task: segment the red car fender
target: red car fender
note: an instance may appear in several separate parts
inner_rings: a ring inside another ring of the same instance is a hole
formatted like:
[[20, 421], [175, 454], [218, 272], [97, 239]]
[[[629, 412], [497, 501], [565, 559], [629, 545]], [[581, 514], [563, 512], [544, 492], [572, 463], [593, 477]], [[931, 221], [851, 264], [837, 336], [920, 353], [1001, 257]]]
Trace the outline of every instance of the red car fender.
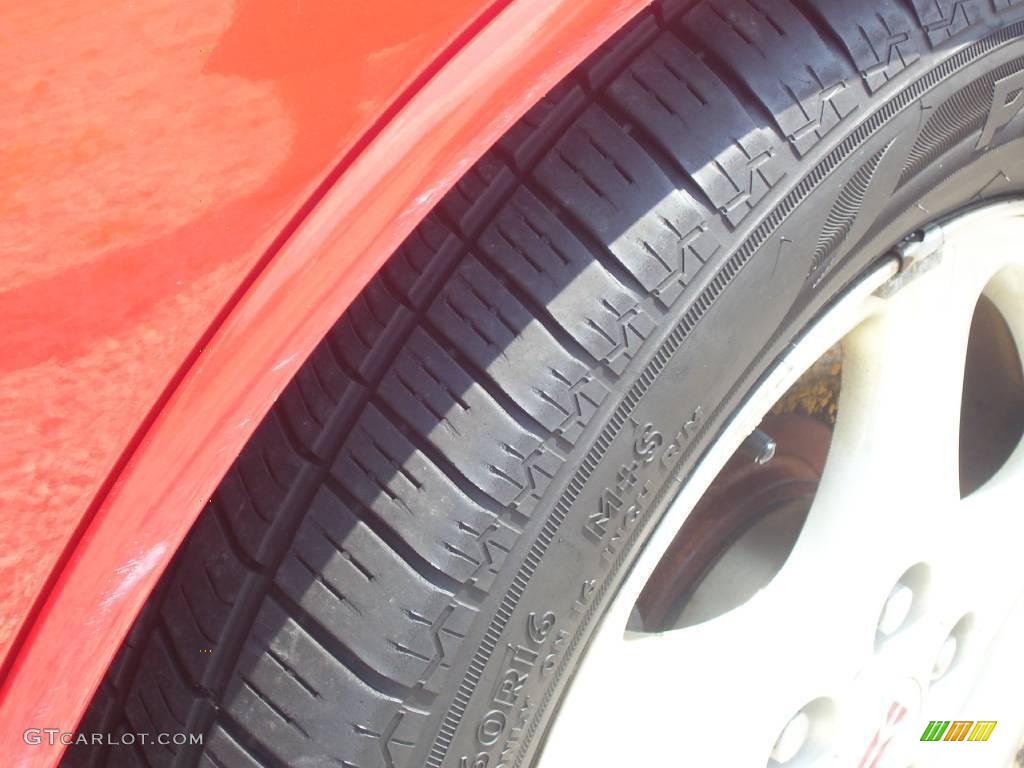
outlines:
[[13, 766], [51, 766], [60, 758], [61, 745], [28, 745], [22, 735], [26, 728], [73, 730], [117, 647], [170, 558], [256, 425], [321, 337], [401, 241], [463, 173], [523, 113], [586, 56], [647, 4], [641, 0], [513, 0], [444, 62], [349, 163], [231, 307], [154, 418], [67, 557], [10, 664], [0, 697], [0, 721], [5, 724], [0, 751]]

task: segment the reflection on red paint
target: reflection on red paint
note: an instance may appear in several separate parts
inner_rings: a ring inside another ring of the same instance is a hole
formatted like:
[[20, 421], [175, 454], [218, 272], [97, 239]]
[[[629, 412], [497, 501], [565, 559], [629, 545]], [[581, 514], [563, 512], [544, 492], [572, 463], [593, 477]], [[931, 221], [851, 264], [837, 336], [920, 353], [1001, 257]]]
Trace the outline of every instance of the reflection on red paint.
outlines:
[[185, 4], [161, 0], [16, 3], [8, 0], [0, 15], [0, 105], [0, 461], [0, 658], [6, 651], [94, 497], [192, 349], [289, 221], [333, 166], [417, 74], [488, 4], [483, 0], [449, 0], [429, 5], [400, 0], [363, 3], [206, 0]]

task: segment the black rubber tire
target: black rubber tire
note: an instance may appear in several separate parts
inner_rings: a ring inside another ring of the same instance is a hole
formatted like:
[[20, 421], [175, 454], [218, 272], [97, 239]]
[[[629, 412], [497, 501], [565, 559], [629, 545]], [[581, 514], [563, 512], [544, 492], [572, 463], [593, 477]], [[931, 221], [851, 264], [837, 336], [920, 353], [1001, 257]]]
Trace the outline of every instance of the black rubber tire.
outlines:
[[[79, 729], [85, 733], [202, 733], [204, 744], [73, 747], [64, 765], [486, 767], [529, 765], [594, 623], [670, 494], [756, 379], [824, 303], [894, 243], [926, 222], [969, 203], [1024, 192], [1024, 1], [1008, 0], [710, 0], [662, 3], [643, 13], [533, 109], [442, 201], [340, 319], [278, 401], [216, 492], [132, 630]], [[628, 710], [610, 702], [609, 721], [594, 728], [628, 728]]]

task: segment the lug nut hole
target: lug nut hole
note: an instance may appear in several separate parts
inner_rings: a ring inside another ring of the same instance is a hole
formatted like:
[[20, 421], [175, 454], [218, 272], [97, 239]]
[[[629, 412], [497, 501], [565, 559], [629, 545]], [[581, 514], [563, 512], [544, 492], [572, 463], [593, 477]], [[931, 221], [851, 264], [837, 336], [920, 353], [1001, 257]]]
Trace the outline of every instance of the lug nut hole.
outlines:
[[876, 650], [889, 639], [909, 626], [924, 613], [930, 580], [929, 568], [925, 563], [918, 563], [907, 570], [897, 581], [883, 603], [876, 626]]
[[800, 768], [817, 764], [818, 760], [829, 751], [833, 737], [835, 724], [837, 717], [835, 704], [831, 699], [823, 697], [814, 700], [794, 715], [783, 727], [769, 757], [767, 764], [768, 768]]
[[932, 683], [946, 678], [959, 665], [964, 656], [974, 624], [974, 615], [966, 614], [956, 623], [938, 650], [931, 674]]

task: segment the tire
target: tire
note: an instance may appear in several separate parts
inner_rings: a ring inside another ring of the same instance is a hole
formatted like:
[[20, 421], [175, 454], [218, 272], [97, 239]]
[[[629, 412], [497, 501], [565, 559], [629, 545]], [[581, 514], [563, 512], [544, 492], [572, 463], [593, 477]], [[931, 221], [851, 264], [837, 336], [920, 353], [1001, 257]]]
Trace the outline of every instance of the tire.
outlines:
[[420, 225], [334, 326], [277, 402], [219, 487], [127, 638], [80, 726], [81, 733], [202, 733], [202, 745], [119, 744], [68, 749], [63, 765], [244, 766], [309, 765], [488, 768], [529, 765], [601, 612], [671, 494], [766, 367], [839, 290], [906, 235], [955, 208], [1024, 191], [1024, 7], [1020, 0], [714, 0], [661, 3], [638, 17], [515, 125]]

